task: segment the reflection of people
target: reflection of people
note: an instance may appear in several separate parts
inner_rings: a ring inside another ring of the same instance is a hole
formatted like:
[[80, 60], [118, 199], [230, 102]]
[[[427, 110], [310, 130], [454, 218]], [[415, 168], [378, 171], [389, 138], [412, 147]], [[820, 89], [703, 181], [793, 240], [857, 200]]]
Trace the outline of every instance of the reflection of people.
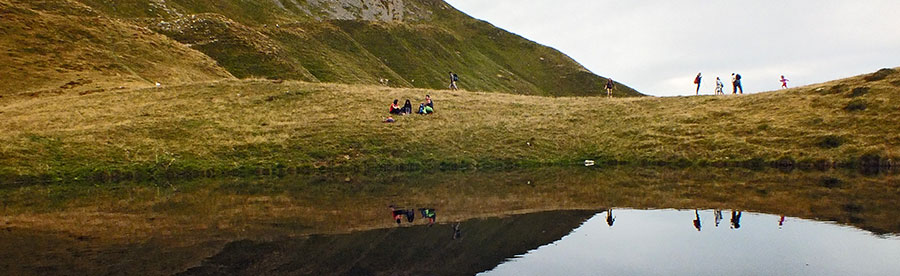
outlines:
[[696, 208], [695, 211], [695, 219], [693, 220], [693, 224], [695, 228], [699, 231], [701, 231], [701, 222], [699, 216], [698, 210]]
[[454, 232], [453, 235], [453, 239], [456, 240], [461, 238], [461, 232], [460, 225], [461, 223], [457, 222], [453, 227]]
[[783, 215], [781, 215], [779, 221], [779, 228], [781, 228], [782, 227], [785, 220], [785, 216]]
[[742, 213], [741, 211], [736, 211], [732, 210], [731, 217], [731, 224], [733, 229], [739, 229], [740, 227], [740, 220]]
[[427, 219], [429, 220], [429, 224], [427, 225], [432, 226], [435, 222], [436, 218], [436, 214], [435, 209], [431, 208], [420, 208], [419, 210], [422, 215], [422, 217]]
[[723, 217], [722, 212], [721, 210], [716, 210], [714, 211], [715, 217], [715, 226], [718, 227]]
[[611, 227], [613, 226], [615, 219], [615, 218], [612, 213], [612, 209], [608, 209], [607, 212], [606, 220], [608, 225]]
[[404, 216], [406, 216], [408, 222], [412, 223], [414, 220], [414, 216], [415, 214], [413, 210], [408, 210], [398, 209], [397, 206], [391, 205], [388, 207], [391, 209], [393, 218], [399, 226], [401, 224], [403, 215]]

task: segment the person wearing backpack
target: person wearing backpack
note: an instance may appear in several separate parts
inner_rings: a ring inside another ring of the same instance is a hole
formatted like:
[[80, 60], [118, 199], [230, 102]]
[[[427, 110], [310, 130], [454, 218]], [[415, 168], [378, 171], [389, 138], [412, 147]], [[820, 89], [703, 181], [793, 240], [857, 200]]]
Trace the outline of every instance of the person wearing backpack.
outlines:
[[610, 78], [609, 77], [605, 87], [608, 93], [608, 98], [611, 98], [611, 95], [615, 85], [612, 79]]
[[451, 71], [450, 73], [449, 71], [450, 79], [450, 84], [449, 89], [454, 90], [458, 90], [457, 81], [458, 83], [459, 79], [458, 75], [454, 73]]
[[701, 73], [698, 73], [694, 80], [694, 84], [696, 84], [696, 95], [700, 95], [699, 94], [700, 85], [702, 77]]
[[739, 74], [732, 73], [732, 74], [733, 94], [737, 94], [740, 89], [740, 94], [743, 94], [743, 91], [741, 83], [741, 75]]

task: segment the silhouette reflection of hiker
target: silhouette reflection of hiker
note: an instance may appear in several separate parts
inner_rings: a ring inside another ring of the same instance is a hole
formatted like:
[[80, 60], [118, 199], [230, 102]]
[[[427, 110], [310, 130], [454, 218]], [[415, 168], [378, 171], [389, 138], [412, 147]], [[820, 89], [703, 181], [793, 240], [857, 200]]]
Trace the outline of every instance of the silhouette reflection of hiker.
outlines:
[[612, 213], [612, 209], [608, 209], [607, 212], [606, 220], [609, 227], [612, 227], [614, 223], [615, 219], [615, 218]]
[[435, 209], [431, 208], [420, 208], [419, 211], [420, 211], [423, 218], [428, 219], [429, 223], [428, 225], [429, 227], [435, 224], [436, 217], [436, 213]]
[[720, 222], [723, 218], [722, 211], [720, 210], [716, 210], [714, 211], [715, 219], [715, 227], [718, 227], [720, 223]]
[[779, 220], [779, 224], [778, 225], [780, 230], [782, 228], [785, 220], [785, 216], [783, 215], [781, 215]]
[[454, 232], [453, 235], [453, 240], [461, 239], [461, 231], [460, 227], [461, 223], [457, 222], [453, 227]]
[[735, 229], [739, 229], [740, 227], [740, 220], [742, 213], [741, 211], [736, 211], [732, 210], [731, 216], [731, 220], [732, 228]]
[[695, 219], [693, 220], [693, 224], [695, 228], [699, 231], [701, 231], [701, 222], [699, 216], [698, 210], [696, 208], [695, 211]]

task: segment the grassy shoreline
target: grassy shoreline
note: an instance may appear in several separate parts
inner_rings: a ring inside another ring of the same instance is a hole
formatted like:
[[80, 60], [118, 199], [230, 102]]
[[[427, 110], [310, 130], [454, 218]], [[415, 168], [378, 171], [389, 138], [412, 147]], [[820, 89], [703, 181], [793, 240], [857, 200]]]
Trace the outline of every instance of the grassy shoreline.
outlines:
[[[25, 96], [0, 98], [0, 143], [0, 183], [95, 180], [128, 180], [235, 175], [275, 175], [338, 171], [349, 172], [461, 170], [472, 169], [486, 170], [577, 165], [589, 158], [601, 166], [747, 167], [814, 168], [896, 168], [900, 135], [895, 126], [900, 125], [900, 72], [883, 70], [878, 73], [804, 87], [752, 95], [610, 99], [590, 97], [567, 97], [557, 98], [476, 92], [393, 88], [386, 87], [257, 80], [227, 80], [158, 88], [112, 91], [102, 93]], [[437, 113], [429, 116], [399, 116], [394, 124], [381, 123], [392, 99], [421, 101], [427, 93], [435, 99]]]

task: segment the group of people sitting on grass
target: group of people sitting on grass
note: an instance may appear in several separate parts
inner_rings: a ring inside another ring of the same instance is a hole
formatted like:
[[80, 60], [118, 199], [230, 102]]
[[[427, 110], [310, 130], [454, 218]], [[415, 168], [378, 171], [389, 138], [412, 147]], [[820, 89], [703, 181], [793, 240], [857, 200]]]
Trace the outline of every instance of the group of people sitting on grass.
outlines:
[[[389, 109], [389, 114], [402, 115], [407, 115], [413, 113], [412, 105], [409, 99], [407, 99], [402, 107], [399, 104], [399, 100], [395, 99], [391, 105]], [[430, 95], [425, 95], [425, 102], [421, 103], [418, 109], [415, 113], [417, 114], [428, 115], [434, 113], [434, 105]], [[393, 118], [389, 116], [384, 122], [394, 122]]]

